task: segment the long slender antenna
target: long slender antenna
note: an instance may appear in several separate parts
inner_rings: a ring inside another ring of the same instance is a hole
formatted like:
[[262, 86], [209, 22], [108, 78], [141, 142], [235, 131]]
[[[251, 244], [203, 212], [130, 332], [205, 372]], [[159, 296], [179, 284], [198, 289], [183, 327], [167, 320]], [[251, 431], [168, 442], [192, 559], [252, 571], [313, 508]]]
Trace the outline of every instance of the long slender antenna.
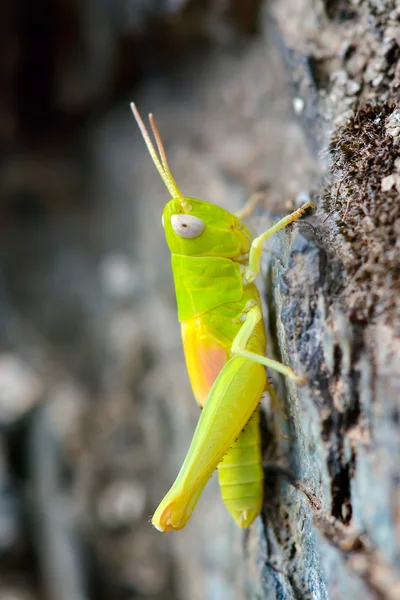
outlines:
[[184, 210], [190, 210], [190, 205], [186, 202], [175, 181], [170, 170], [167, 159], [163, 143], [153, 115], [151, 112], [149, 115], [149, 120], [151, 127], [157, 146], [163, 167], [164, 167], [164, 171], [175, 189], [177, 195]]
[[172, 175], [168, 164], [164, 147], [152, 113], [149, 115], [149, 119], [151, 127], [157, 146], [160, 155], [158, 155], [151, 139], [148, 131], [137, 109], [136, 105], [132, 102], [130, 106], [152, 159], [171, 196], [178, 198], [184, 210], [190, 210], [190, 206], [181, 193]]
[[165, 171], [171, 176], [171, 174], [168, 163], [163, 143], [158, 128], [156, 124], [155, 119], [151, 112], [148, 116], [152, 131], [156, 142], [160, 157], [161, 161]]
[[173, 186], [165, 172], [149, 135], [145, 125], [137, 109], [135, 104], [132, 102], [130, 105], [132, 111], [135, 118], [152, 159], [156, 167], [166, 186], [172, 197], [176, 196], [175, 195], [175, 190]]

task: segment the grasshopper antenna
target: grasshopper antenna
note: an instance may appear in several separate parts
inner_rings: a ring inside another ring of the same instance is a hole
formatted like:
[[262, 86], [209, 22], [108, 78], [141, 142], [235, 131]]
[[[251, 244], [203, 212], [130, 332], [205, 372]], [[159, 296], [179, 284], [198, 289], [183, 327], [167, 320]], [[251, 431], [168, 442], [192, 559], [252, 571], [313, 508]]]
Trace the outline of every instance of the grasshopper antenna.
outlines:
[[151, 127], [157, 146], [159, 153], [159, 157], [154, 146], [147, 129], [143, 121], [135, 104], [132, 102], [130, 106], [152, 159], [169, 192], [172, 197], [177, 197], [181, 204], [182, 208], [186, 211], [190, 210], [190, 206], [183, 196], [176, 183], [170, 171], [161, 137], [152, 114], [149, 115], [149, 119]]
[[186, 201], [180, 191], [173, 177], [169, 167], [165, 151], [160, 134], [155, 121], [154, 117], [151, 112], [149, 115], [149, 120], [154, 137], [156, 141], [157, 147], [159, 151], [160, 157], [166, 174], [173, 185], [176, 191], [177, 195], [184, 210], [190, 210], [190, 205]]

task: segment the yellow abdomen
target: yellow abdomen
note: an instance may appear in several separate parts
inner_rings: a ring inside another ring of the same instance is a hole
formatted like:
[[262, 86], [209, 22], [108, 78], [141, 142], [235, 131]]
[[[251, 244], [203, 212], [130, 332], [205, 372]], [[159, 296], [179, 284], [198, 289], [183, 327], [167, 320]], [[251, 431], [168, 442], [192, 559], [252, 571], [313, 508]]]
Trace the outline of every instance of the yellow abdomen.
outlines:
[[259, 410], [258, 407], [237, 440], [218, 467], [218, 474], [222, 497], [225, 504], [236, 523], [243, 528], [249, 526], [261, 511], [263, 498], [263, 479], [262, 458], [260, 448]]

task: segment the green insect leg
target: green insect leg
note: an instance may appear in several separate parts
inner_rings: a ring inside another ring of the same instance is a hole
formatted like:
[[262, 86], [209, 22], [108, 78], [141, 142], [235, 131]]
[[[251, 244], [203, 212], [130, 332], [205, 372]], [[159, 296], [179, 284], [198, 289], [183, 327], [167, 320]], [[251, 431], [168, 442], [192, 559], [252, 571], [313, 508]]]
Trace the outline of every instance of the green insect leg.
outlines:
[[249, 255], [249, 266], [246, 268], [243, 276], [246, 283], [250, 283], [255, 280], [260, 271], [260, 265], [262, 249], [262, 245], [264, 241], [302, 216], [308, 208], [316, 206], [310, 201], [308, 201], [297, 210], [278, 221], [276, 224], [258, 237], [253, 240]]
[[257, 306], [252, 306], [248, 311], [243, 325], [236, 336], [231, 347], [231, 354], [245, 358], [257, 362], [282, 374], [293, 380], [298, 385], [302, 385], [306, 382], [306, 378], [298, 375], [289, 367], [267, 357], [245, 349], [257, 323], [259, 322], [262, 317], [261, 309]]
[[220, 462], [231, 447], [258, 406], [260, 399], [265, 388], [266, 378], [265, 370], [259, 363], [234, 355], [226, 364], [218, 376], [213, 385], [195, 431], [188, 453], [176, 480], [172, 487], [157, 509], [152, 520], [154, 526], [161, 531], [184, 528], [206, 484]]

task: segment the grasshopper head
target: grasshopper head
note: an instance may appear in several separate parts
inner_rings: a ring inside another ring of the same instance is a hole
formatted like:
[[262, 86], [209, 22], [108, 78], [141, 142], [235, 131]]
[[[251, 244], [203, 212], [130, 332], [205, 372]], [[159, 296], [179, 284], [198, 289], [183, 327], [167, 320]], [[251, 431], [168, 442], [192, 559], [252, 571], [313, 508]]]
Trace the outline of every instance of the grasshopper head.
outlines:
[[192, 256], [214, 256], [225, 257], [234, 259], [247, 254], [250, 248], [252, 237], [250, 231], [232, 214], [222, 208], [210, 203], [192, 198], [184, 198], [190, 207], [190, 211], [184, 211], [175, 198], [168, 202], [164, 209], [162, 219], [167, 242], [171, 253]]
[[172, 197], [165, 207], [162, 220], [168, 245], [171, 253], [192, 256], [214, 256], [225, 257], [237, 260], [243, 259], [249, 251], [252, 239], [251, 232], [237, 217], [225, 210], [211, 203], [192, 198], [184, 197], [180, 191], [170, 171], [165, 152], [153, 115], [149, 115], [150, 124], [157, 145], [158, 155], [149, 134], [135, 106], [132, 102], [131, 107], [148, 149], [155, 165], [166, 186]]

